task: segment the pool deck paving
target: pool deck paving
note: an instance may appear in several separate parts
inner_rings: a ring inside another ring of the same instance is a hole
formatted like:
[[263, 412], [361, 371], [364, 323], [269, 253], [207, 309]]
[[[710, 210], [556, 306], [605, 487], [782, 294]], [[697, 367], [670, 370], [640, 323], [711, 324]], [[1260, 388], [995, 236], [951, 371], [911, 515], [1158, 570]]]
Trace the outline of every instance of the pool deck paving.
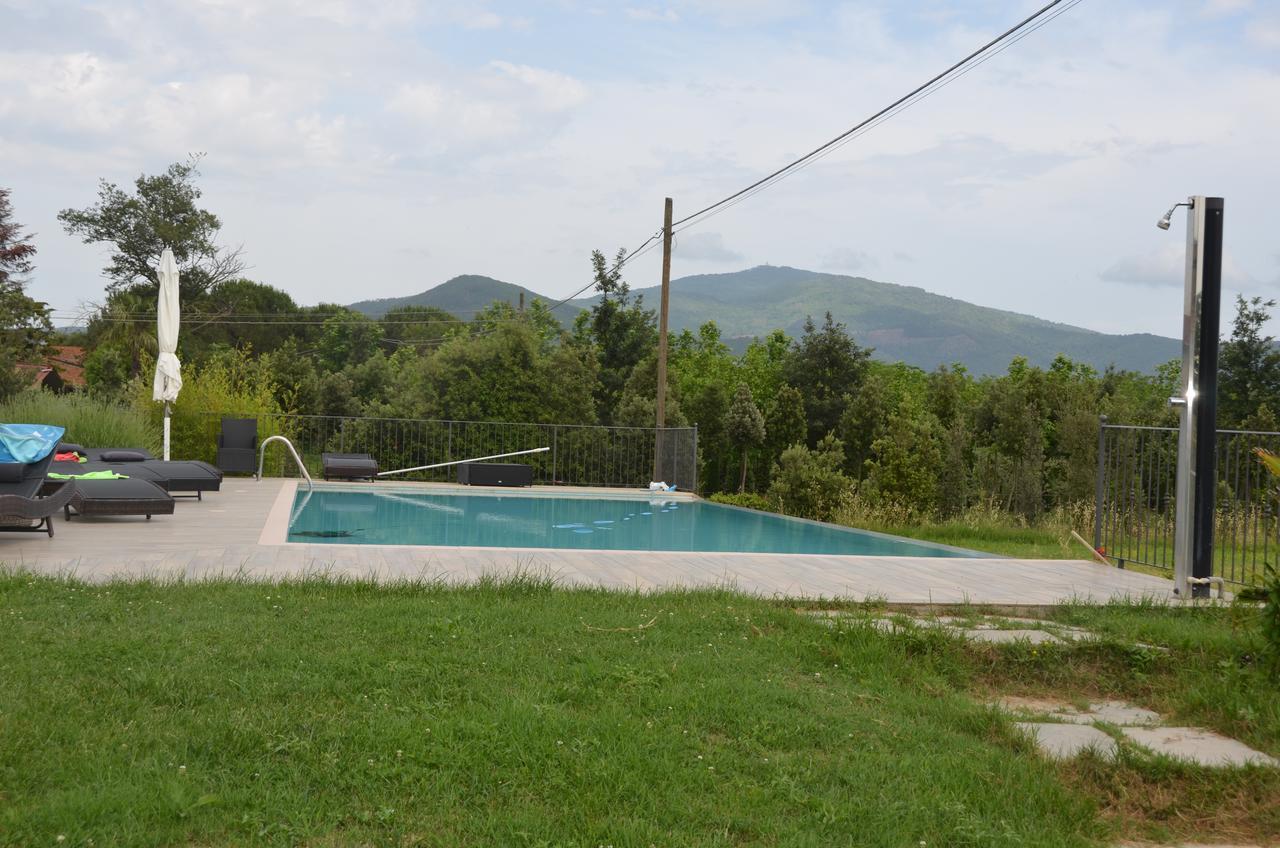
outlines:
[[[38, 573], [72, 575], [91, 582], [117, 578], [198, 579], [239, 575], [266, 580], [321, 574], [382, 580], [427, 579], [458, 583], [523, 571], [549, 575], [563, 585], [649, 590], [673, 587], [727, 586], [761, 596], [802, 599], [882, 600], [892, 604], [983, 604], [1007, 606], [1046, 606], [1073, 600], [1103, 602], [1119, 598], [1173, 600], [1171, 580], [1083, 561], [704, 552], [667, 552], [283, 543], [297, 480], [227, 478], [221, 492], [207, 495], [203, 501], [180, 498], [173, 516], [55, 519], [55, 539], [34, 533], [0, 533], [0, 562]], [[430, 489], [438, 484], [378, 484], [379, 489]], [[534, 487], [533, 493], [567, 494], [565, 488]], [[636, 494], [619, 490], [593, 490], [600, 495]]]

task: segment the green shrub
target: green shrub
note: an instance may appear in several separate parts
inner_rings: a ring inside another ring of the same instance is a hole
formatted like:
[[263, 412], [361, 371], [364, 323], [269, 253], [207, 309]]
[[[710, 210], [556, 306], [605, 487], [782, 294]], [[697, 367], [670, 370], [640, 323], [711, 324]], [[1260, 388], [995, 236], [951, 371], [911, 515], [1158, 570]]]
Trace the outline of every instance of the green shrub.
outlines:
[[713, 502], [764, 511], [777, 511], [776, 505], [765, 496], [757, 493], [719, 493], [713, 494], [707, 499]]
[[38, 390], [27, 390], [0, 404], [0, 419], [7, 423], [41, 423], [61, 426], [66, 429], [65, 440], [89, 447], [134, 447], [154, 451], [160, 450], [161, 429], [138, 410], [107, 399], [102, 399], [83, 394], [56, 394]]
[[852, 491], [852, 481], [841, 471], [844, 461], [843, 444], [829, 433], [811, 450], [799, 444], [785, 450], [774, 467], [768, 498], [779, 505], [781, 512], [801, 517], [825, 521], [830, 520]]
[[[216, 458], [216, 441], [220, 414], [260, 417], [282, 412], [276, 400], [273, 382], [262, 362], [254, 359], [248, 350], [229, 350], [212, 357], [201, 366], [183, 366], [183, 385], [178, 398], [172, 405], [171, 430], [171, 456], [180, 459], [193, 459], [214, 462]], [[142, 369], [148, 377], [134, 380], [128, 390], [134, 409], [149, 420], [156, 433], [161, 434], [164, 404], [153, 401], [151, 376], [153, 365]], [[261, 440], [274, 433], [260, 423], [258, 435]]]

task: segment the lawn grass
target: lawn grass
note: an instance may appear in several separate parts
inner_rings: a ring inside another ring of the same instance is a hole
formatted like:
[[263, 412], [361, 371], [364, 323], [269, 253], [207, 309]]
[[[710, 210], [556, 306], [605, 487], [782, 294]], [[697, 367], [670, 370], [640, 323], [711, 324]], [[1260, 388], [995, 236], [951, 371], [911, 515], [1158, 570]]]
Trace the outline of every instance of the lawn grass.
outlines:
[[[981, 705], [980, 698], [996, 690], [1109, 689], [1143, 695], [1197, 722], [1242, 728], [1251, 745], [1280, 754], [1280, 700], [1242, 660], [1257, 644], [1221, 614], [1175, 618], [1165, 611], [1063, 608], [1064, 620], [1089, 618], [1118, 638], [1081, 653], [965, 645], [936, 633], [884, 634], [856, 616], [833, 628], [777, 603], [724, 591], [636, 593], [554, 589], [546, 579], [521, 578], [464, 588], [309, 581], [280, 585], [227, 582], [193, 584], [115, 583], [101, 586], [8, 573], [0, 581], [0, 844], [133, 845], [658, 845], [1077, 846], [1103, 844], [1132, 829], [1115, 812], [1121, 796], [1148, 833], [1163, 826], [1151, 810], [1132, 808], [1137, 788], [1159, 779], [1217, 788], [1245, 807], [1246, 833], [1280, 832], [1280, 781], [1264, 769], [1209, 774], [1136, 761], [1062, 767], [1039, 758], [1006, 717]], [[1137, 635], [1174, 642], [1171, 656], [1120, 644]], [[1237, 688], [1224, 705], [1213, 689]]]
[[1078, 544], [1064, 539], [1063, 534], [1056, 530], [1035, 527], [979, 525], [961, 521], [947, 522], [918, 522], [906, 524], [869, 522], [858, 524], [863, 529], [959, 547], [1007, 557], [1043, 559], [1089, 559], [1089, 551]]

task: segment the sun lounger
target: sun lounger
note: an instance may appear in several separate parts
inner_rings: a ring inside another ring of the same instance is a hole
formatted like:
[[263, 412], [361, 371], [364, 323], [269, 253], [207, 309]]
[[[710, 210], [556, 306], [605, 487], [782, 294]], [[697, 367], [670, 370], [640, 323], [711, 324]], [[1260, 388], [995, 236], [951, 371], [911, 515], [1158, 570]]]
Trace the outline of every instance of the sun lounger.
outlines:
[[89, 461], [84, 463], [68, 462], [54, 462], [51, 469], [56, 472], [70, 475], [103, 470], [113, 470], [120, 474], [152, 482], [171, 495], [177, 493], [202, 499], [203, 492], [219, 490], [223, 478], [222, 471], [202, 461], [165, 461], [154, 458], [145, 450], [125, 449], [87, 449]]
[[73, 512], [85, 516], [124, 516], [143, 515], [149, 520], [153, 514], [169, 515], [174, 513], [175, 502], [172, 496], [154, 482], [139, 478], [107, 480], [74, 480], [74, 492], [64, 508], [66, 517], [69, 521]]
[[0, 525], [0, 530], [36, 532], [44, 530], [51, 538], [54, 534], [52, 515], [64, 508], [74, 493], [75, 486], [68, 482], [46, 481], [45, 476], [52, 460], [52, 453], [43, 459], [32, 463], [0, 463]]
[[366, 453], [322, 453], [322, 473], [325, 480], [333, 478], [350, 480], [359, 479], [375, 479], [378, 472], [378, 465], [371, 455]]

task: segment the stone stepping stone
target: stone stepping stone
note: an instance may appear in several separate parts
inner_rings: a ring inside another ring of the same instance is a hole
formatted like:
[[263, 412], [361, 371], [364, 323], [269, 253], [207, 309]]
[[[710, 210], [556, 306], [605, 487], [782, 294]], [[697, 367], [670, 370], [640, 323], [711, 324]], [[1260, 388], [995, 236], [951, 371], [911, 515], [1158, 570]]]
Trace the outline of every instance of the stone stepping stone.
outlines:
[[1117, 751], [1117, 743], [1111, 736], [1091, 726], [1074, 724], [1030, 722], [1018, 722], [1015, 726], [1032, 737], [1040, 751], [1052, 759], [1061, 760], [1072, 759], [1090, 748], [1106, 758], [1115, 758]]
[[1105, 722], [1123, 727], [1155, 725], [1159, 723], [1162, 717], [1154, 711], [1121, 701], [1104, 701], [1099, 703], [1090, 703], [1088, 712], [1084, 715], [1090, 716], [1090, 720]]
[[966, 639], [977, 642], [998, 643], [1010, 643], [1020, 641], [1026, 641], [1032, 644], [1063, 643], [1062, 639], [1044, 630], [1005, 630], [976, 629], [960, 631]]
[[1091, 703], [1083, 710], [1065, 702], [1046, 699], [1010, 696], [1000, 699], [996, 705], [1008, 712], [1052, 718], [1057, 721], [1085, 725], [1100, 721], [1122, 726], [1145, 726], [1159, 723], [1162, 717], [1154, 711], [1122, 701], [1106, 701]]
[[1121, 729], [1127, 738], [1155, 752], [1206, 766], [1240, 766], [1252, 764], [1280, 767], [1280, 760], [1251, 748], [1238, 741], [1203, 728], [1181, 727], [1158, 727], [1152, 728], [1126, 727]]

